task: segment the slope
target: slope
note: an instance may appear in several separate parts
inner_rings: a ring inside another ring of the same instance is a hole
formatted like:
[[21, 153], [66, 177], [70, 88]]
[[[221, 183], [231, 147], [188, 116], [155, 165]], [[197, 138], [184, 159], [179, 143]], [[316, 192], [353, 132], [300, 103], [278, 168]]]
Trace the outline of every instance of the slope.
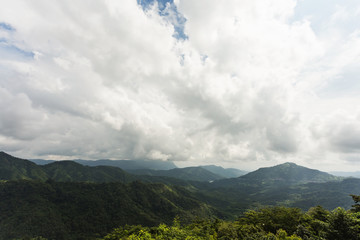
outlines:
[[0, 180], [4, 180], [27, 179], [47, 180], [47, 175], [45, 171], [39, 166], [32, 162], [22, 159], [14, 157], [4, 152], [0, 152]]
[[129, 184], [115, 183], [105, 183], [99, 184], [91, 183], [59, 182], [49, 181], [45, 182], [33, 181], [9, 181], [0, 183], [0, 239], [23, 239], [40, 236], [50, 239], [94, 239], [102, 236], [115, 227], [127, 224], [140, 224], [148, 226], [153, 226], [162, 223], [171, 223], [175, 216], [179, 216], [183, 221], [187, 222], [196, 217], [208, 217], [215, 216], [222, 217], [213, 208], [197, 200], [192, 193], [180, 187], [171, 187], [161, 184], [147, 184], [135, 182]]
[[71, 161], [58, 161], [43, 166], [43, 168], [47, 174], [49, 178], [58, 181], [91, 182], [121, 182], [125, 183], [133, 181], [137, 179], [137, 178], [119, 168], [115, 167], [107, 166], [101, 166], [93, 167], [85, 166], [75, 162]]

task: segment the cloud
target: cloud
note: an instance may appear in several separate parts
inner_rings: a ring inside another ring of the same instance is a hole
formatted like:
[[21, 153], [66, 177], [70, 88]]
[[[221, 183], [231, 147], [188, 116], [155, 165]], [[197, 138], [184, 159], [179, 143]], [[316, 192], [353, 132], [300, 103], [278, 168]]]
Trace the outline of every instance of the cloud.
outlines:
[[[321, 16], [329, 21], [329, 25], [315, 28], [312, 19], [302, 7], [307, 1], [269, 1], [259, 0], [248, 2], [229, 1], [225, 4], [218, 1], [193, 1], [185, 0], [142, 6], [135, 1], [64, 1], [55, 3], [19, 1], [7, 3], [0, 11], [0, 106], [2, 112], [0, 122], [0, 143], [4, 150], [23, 157], [132, 159], [136, 158], [169, 159], [190, 164], [212, 163], [241, 167], [245, 164], [251, 168], [259, 165], [274, 164], [285, 161], [295, 161], [301, 164], [310, 164], [312, 159], [322, 157], [330, 166], [335, 166], [344, 155], [357, 153], [357, 134], [357, 119], [347, 123], [340, 121], [341, 117], [335, 114], [340, 109], [344, 109], [346, 118], [356, 119], [356, 112], [350, 108], [359, 101], [355, 93], [358, 71], [359, 29], [356, 24], [344, 31], [339, 30], [356, 20], [359, 15], [347, 5], [337, 7], [331, 6], [332, 11]], [[336, 89], [345, 81], [349, 86], [341, 93]], [[353, 13], [344, 19], [344, 10]]]

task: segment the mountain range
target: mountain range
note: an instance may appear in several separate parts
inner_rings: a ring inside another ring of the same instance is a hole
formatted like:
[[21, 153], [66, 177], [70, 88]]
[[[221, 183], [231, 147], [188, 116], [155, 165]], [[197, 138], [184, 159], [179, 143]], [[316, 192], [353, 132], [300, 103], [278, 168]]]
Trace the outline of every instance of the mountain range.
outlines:
[[[141, 180], [145, 182], [152, 182], [177, 183], [176, 179], [199, 181], [209, 181], [224, 178], [200, 167], [186, 168], [176, 168], [169, 170], [151, 170], [153, 169], [131, 170], [125, 171], [118, 167], [94, 164], [95, 166], [84, 165], [74, 161], [52, 161], [45, 165], [38, 165], [28, 160], [17, 158], [3, 152], [0, 152], [0, 180], [17, 180], [21, 179], [36, 180], [41, 180], [52, 179], [56, 181], [99, 182], [120, 182], [125, 183], [137, 180]], [[100, 164], [103, 161], [93, 161]], [[134, 172], [135, 174], [130, 174], [129, 172]], [[147, 165], [141, 167], [146, 167]]]
[[[130, 224], [140, 224], [151, 226], [164, 222], [169, 223], [178, 214], [185, 222], [200, 216], [217, 217], [228, 219], [235, 219], [247, 210], [267, 205], [279, 205], [299, 208], [306, 210], [319, 204], [328, 209], [333, 209], [339, 206], [349, 209], [353, 202], [349, 194], [360, 194], [360, 179], [337, 177], [327, 173], [290, 163], [286, 163], [271, 167], [262, 168], [238, 177], [229, 178], [229, 169], [213, 166], [203, 166], [163, 170], [147, 169], [136, 169], [126, 170], [112, 166], [88, 166], [72, 161], [61, 161], [51, 162], [45, 165], [38, 165], [28, 160], [17, 158], [0, 151], [0, 225], [0, 239], [21, 238], [41, 235], [51, 239], [71, 239], [70, 235], [77, 239], [93, 239], [117, 225]], [[42, 222], [34, 227], [32, 222]], [[234, 170], [235, 177], [241, 170]], [[51, 226], [58, 227], [50, 232]]]
[[[177, 168], [177, 167], [172, 161], [150, 160], [146, 159], [128, 160], [110, 160], [106, 159], [98, 160], [93, 160], [95, 161], [89, 160], [76, 159], [74, 160], [70, 160], [80, 164], [88, 166], [110, 166], [117, 167], [121, 168], [125, 170], [146, 169], [159, 170], [167, 170]], [[31, 159], [29, 160], [39, 165], [44, 165], [55, 162], [57, 161], [51, 160], [35, 159]]]

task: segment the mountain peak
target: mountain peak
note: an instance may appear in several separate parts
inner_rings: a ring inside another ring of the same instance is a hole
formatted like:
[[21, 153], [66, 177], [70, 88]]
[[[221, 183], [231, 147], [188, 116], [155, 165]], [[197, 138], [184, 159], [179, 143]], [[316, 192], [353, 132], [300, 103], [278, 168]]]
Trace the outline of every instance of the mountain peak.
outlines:
[[241, 178], [249, 180], [256, 182], [259, 182], [267, 184], [271, 184], [276, 183], [289, 185], [290, 184], [297, 184], [311, 182], [322, 182], [339, 180], [339, 178], [327, 173], [301, 166], [291, 162], [287, 162], [285, 163], [270, 167], [260, 168], [257, 170], [240, 177]]
[[286, 162], [282, 164], [278, 164], [280, 165], [287, 166], [300, 166], [292, 162]]

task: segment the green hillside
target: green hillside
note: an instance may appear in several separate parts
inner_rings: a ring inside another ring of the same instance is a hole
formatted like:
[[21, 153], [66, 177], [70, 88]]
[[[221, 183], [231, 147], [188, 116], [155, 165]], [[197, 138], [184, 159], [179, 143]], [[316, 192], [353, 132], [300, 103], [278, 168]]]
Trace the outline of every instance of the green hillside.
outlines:
[[39, 166], [29, 161], [14, 157], [4, 152], [0, 152], [0, 180], [7, 180], [28, 179], [45, 180], [48, 178], [46, 172]]
[[71, 161], [59, 161], [57, 162], [51, 163], [43, 166], [44, 171], [48, 174], [48, 178], [52, 179], [56, 181], [61, 181], [92, 182], [121, 182], [125, 183], [133, 181], [137, 179], [137, 178], [117, 167], [103, 166], [91, 167], [82, 165], [78, 163]]
[[8, 181], [0, 183], [0, 239], [9, 239], [42, 236], [49, 239], [93, 239], [109, 232], [115, 227], [127, 224], [143, 224], [147, 226], [152, 226], [162, 223], [170, 223], [177, 216], [188, 222], [197, 217], [206, 218], [219, 215], [213, 208], [197, 200], [192, 193], [180, 187], [172, 187], [162, 184], [147, 184], [135, 182], [129, 184], [115, 183], [104, 183], [100, 184], [88, 183], [76, 183], [72, 182], [62, 183], [51, 181], [44, 182], [32, 181]]
[[[85, 239], [93, 238], [109, 232], [112, 228], [126, 224], [139, 224], [151, 226], [161, 223], [170, 223], [175, 216], [179, 214], [185, 222], [198, 217], [220, 217], [224, 219], [237, 219], [250, 209], [257, 209], [266, 206], [277, 206], [296, 207], [305, 211], [314, 206], [320, 205], [329, 210], [339, 207], [350, 209], [353, 202], [349, 194], [360, 194], [360, 179], [347, 179], [336, 177], [326, 173], [289, 163], [267, 168], [262, 168], [237, 178], [209, 180], [222, 177], [200, 167], [165, 170], [134, 170], [135, 173], [148, 175], [134, 175], [116, 167], [106, 166], [85, 166], [72, 161], [59, 161], [40, 166], [29, 161], [13, 157], [2, 152], [0, 156], [1, 187], [0, 192], [0, 233], [0, 239], [9, 239], [21, 236], [33, 236], [41, 234], [51, 239], [70, 239], [74, 236]], [[22, 179], [30, 179], [33, 181], [26, 181]]]

